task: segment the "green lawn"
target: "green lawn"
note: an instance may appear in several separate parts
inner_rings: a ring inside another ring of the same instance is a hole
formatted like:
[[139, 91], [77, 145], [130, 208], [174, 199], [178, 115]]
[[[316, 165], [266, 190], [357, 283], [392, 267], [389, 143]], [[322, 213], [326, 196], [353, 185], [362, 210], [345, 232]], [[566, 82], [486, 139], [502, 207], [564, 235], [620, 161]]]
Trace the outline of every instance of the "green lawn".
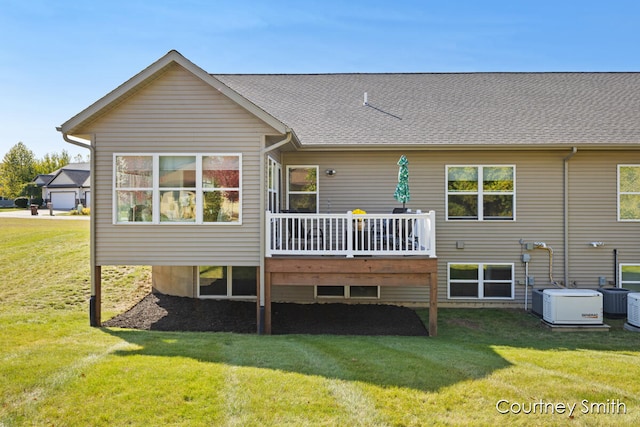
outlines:
[[[29, 425], [45, 426], [197, 425], [252, 426], [275, 425], [306, 426], [507, 425], [640, 425], [640, 335], [623, 330], [621, 320], [607, 321], [612, 327], [610, 332], [556, 333], [541, 327], [537, 319], [521, 311], [492, 309], [474, 310], [440, 309], [438, 338], [313, 336], [264, 336], [221, 333], [169, 333], [88, 327], [88, 221], [0, 218], [2, 253], [0, 291], [0, 426]], [[149, 269], [140, 267], [104, 268], [104, 316], [125, 310], [148, 289]], [[575, 405], [571, 419], [568, 408], [562, 413], [561, 404]], [[419, 313], [425, 320], [429, 317], [425, 309]]]

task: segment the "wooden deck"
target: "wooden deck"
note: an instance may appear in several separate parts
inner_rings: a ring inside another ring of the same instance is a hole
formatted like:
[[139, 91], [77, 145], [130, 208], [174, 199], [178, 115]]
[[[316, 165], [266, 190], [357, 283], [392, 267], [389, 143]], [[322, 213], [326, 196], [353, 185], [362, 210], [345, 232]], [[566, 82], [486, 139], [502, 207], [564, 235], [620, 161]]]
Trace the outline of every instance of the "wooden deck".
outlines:
[[264, 332], [271, 335], [271, 287], [276, 286], [333, 286], [344, 283], [356, 283], [360, 285], [377, 286], [429, 286], [430, 290], [429, 321], [429, 335], [433, 337], [437, 336], [437, 258], [415, 256], [409, 257], [363, 257], [359, 258], [295, 256], [290, 257], [270, 257], [265, 259]]

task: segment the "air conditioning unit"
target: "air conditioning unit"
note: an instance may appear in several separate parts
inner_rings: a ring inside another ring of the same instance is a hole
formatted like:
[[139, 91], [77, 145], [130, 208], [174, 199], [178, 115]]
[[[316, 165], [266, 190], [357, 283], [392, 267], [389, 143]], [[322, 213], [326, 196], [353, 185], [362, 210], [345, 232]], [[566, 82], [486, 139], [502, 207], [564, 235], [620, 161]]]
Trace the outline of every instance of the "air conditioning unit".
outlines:
[[640, 292], [627, 293], [627, 323], [633, 326], [640, 328]]
[[580, 289], [546, 289], [543, 293], [543, 320], [551, 324], [584, 325], [601, 325], [603, 322], [603, 298], [601, 293], [594, 290]]

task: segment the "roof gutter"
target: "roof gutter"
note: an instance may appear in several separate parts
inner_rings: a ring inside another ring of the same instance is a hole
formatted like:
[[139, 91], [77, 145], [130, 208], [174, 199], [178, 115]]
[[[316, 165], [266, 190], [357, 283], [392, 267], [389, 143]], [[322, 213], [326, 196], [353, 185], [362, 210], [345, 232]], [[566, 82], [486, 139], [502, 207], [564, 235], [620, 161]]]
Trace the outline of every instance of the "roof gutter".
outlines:
[[570, 154], [564, 157], [563, 162], [563, 170], [564, 174], [563, 183], [563, 212], [564, 222], [563, 226], [564, 240], [563, 247], [564, 245], [564, 286], [568, 288], [569, 286], [569, 160], [577, 153], [578, 149], [574, 145]]
[[289, 143], [292, 139], [292, 132], [288, 131], [286, 135], [285, 139], [282, 140], [268, 147], [264, 147], [261, 151], [262, 155], [267, 153], [283, 146]]
[[[91, 286], [90, 313], [90, 322], [91, 326], [101, 326], [100, 311], [100, 296], [98, 295], [96, 275], [96, 244], [95, 240], [96, 222], [95, 220], [96, 210], [91, 208], [90, 221], [90, 264]], [[90, 188], [94, 195], [93, 197], [95, 207], [95, 163], [96, 165], [95, 147], [92, 141], [82, 139], [75, 137], [70, 137], [67, 133], [62, 130], [62, 126], [55, 129], [62, 134], [64, 141], [76, 146], [90, 150]]]

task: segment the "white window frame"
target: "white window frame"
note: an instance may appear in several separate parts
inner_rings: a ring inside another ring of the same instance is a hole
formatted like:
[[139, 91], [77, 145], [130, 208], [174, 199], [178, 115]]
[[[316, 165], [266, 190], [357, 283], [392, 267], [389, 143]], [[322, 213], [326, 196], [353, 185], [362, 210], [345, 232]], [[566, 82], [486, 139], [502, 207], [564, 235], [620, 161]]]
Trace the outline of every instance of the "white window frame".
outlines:
[[[235, 152], [227, 153], [223, 152], [213, 153], [114, 153], [112, 161], [112, 224], [117, 225], [173, 225], [177, 226], [194, 225], [237, 226], [242, 224], [243, 202], [243, 160], [242, 153]], [[239, 164], [239, 185], [238, 189], [239, 197], [239, 204], [238, 221], [232, 222], [203, 222], [203, 195], [204, 191], [212, 191], [209, 189], [203, 190], [203, 174], [202, 161], [204, 157], [214, 157], [216, 156], [237, 156]], [[160, 192], [175, 190], [172, 188], [160, 188], [159, 182], [160, 170], [159, 162], [160, 157], [172, 157], [170, 156], [189, 157], [195, 157], [196, 169], [196, 217], [195, 221], [187, 222], [164, 222], [160, 221]], [[117, 204], [117, 191], [124, 191], [139, 190], [134, 188], [116, 188], [116, 159], [122, 156], [137, 156], [152, 157], [152, 178], [153, 184], [152, 188], [143, 188], [144, 191], [152, 190], [152, 221], [148, 222], [138, 222], [132, 221], [122, 222], [118, 221]]]
[[[619, 265], [619, 282], [618, 286], [621, 288], [625, 288], [625, 285], [633, 285], [633, 288], [640, 288], [640, 280], [636, 281], [623, 281], [623, 271], [624, 267], [634, 267], [640, 269], [640, 264], [626, 263], [622, 263], [620, 264]], [[633, 292], [639, 292], [634, 289]]]
[[270, 209], [272, 213], [276, 213], [280, 212], [280, 206], [281, 202], [280, 197], [281, 191], [282, 169], [282, 164], [272, 157], [268, 156], [267, 160], [268, 164], [267, 173], [267, 178], [268, 198], [267, 205]]
[[[447, 265], [447, 299], [462, 300], [515, 300], [515, 267], [514, 263], [494, 262], [482, 262], [484, 263], [459, 261], [457, 262], [449, 262]], [[483, 277], [485, 265], [511, 266], [511, 280], [486, 280], [489, 282], [510, 283], [511, 287], [511, 297], [484, 297], [484, 285], [485, 279]], [[460, 265], [458, 264], [476, 265], [478, 269], [478, 280], [454, 280], [454, 282], [463, 283], [477, 283], [478, 289], [478, 297], [466, 296], [451, 296], [451, 265]]]
[[626, 219], [621, 218], [621, 207], [620, 203], [621, 199], [621, 195], [639, 195], [640, 197], [640, 192], [621, 192], [620, 187], [621, 189], [620, 172], [621, 168], [625, 167], [640, 168], [640, 165], [636, 164], [619, 164], [617, 167], [617, 220], [621, 222], [639, 222], [640, 218], [636, 218]]
[[[212, 299], [239, 300], [247, 300], [254, 301], [257, 299], [257, 295], [233, 295], [233, 270], [234, 266], [219, 266], [227, 269], [226, 288], [226, 295], [200, 295], [200, 266], [196, 266], [197, 272], [197, 286], [197, 297], [200, 299]], [[252, 267], [257, 269], [257, 267], [247, 266], [248, 267]], [[256, 273], [257, 276], [257, 270]], [[257, 294], [257, 288], [256, 291]]]
[[313, 194], [313, 192], [305, 191], [290, 191], [290, 169], [301, 168], [316, 169], [316, 188], [315, 192], [316, 204], [316, 209], [315, 213], [319, 213], [319, 194], [320, 190], [319, 185], [319, 165], [287, 165], [286, 172], [286, 192], [287, 190], [286, 203], [287, 209], [291, 209], [290, 202], [290, 194]]
[[[320, 286], [314, 285], [314, 299], [348, 299], [369, 300], [373, 300], [380, 299], [380, 286], [366, 285], [334, 285], [337, 287], [343, 286], [344, 290], [344, 296], [320, 295], [318, 295], [318, 288], [322, 288], [324, 286]], [[362, 286], [368, 286], [377, 288], [376, 297], [356, 296], [351, 296], [351, 286], [357, 287]]]
[[[454, 164], [452, 165], [445, 165], [445, 181], [446, 217], [446, 221], [480, 221], [497, 222], [503, 221], [516, 222], [516, 166], [513, 164], [488, 164], [484, 165], [472, 164]], [[493, 168], [491, 167], [501, 168], [510, 167], [513, 171], [513, 191], [491, 192], [485, 192], [482, 185], [484, 174], [484, 168]], [[449, 168], [478, 168], [478, 190], [471, 192], [449, 192], [448, 183]], [[449, 195], [476, 195], [478, 208], [477, 219], [461, 219], [449, 217]], [[511, 218], [498, 218], [484, 219], [484, 195], [512, 195], [512, 205], [513, 214]]]

